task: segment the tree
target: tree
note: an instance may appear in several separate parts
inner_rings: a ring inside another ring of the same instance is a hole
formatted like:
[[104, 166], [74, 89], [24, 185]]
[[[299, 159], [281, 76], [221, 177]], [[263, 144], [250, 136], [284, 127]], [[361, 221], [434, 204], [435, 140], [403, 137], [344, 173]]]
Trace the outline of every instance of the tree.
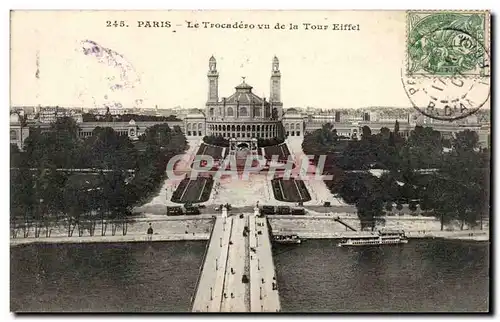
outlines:
[[[46, 195], [50, 195], [53, 189], [50, 185], [50, 173], [51, 169], [42, 166], [38, 171], [34, 184], [34, 196], [35, 202], [33, 214], [33, 220], [35, 231], [35, 237], [39, 237], [40, 232], [41, 230], [42, 222], [47, 222], [48, 217], [49, 215], [46, 210], [46, 206], [44, 198]], [[52, 165], [49, 167], [54, 168], [54, 166]]]
[[23, 158], [22, 159], [23, 156], [17, 145], [18, 144], [12, 144], [11, 142], [10, 147], [10, 167], [13, 168], [14, 168], [22, 166]]
[[411, 133], [401, 153], [403, 160], [402, 165], [405, 165], [412, 169], [426, 169], [439, 167], [442, 161], [443, 153], [443, 147], [440, 133], [428, 127], [416, 126], [415, 128]]
[[[275, 137], [273, 138], [257, 138], [257, 143], [259, 147], [265, 147], [277, 145], [282, 144], [284, 141], [284, 139], [280, 139]], [[229, 146], [229, 141], [228, 144]]]
[[465, 130], [457, 133], [455, 137], [452, 141], [453, 148], [459, 153], [464, 152], [471, 152], [475, 150], [477, 148], [479, 140], [478, 135], [476, 132], [467, 129]]
[[304, 137], [302, 145], [303, 150], [306, 154], [315, 156], [331, 154], [335, 151], [335, 147], [339, 139], [338, 135], [336, 130], [331, 123], [326, 123], [319, 129], [311, 133], [307, 133]]
[[26, 158], [29, 160], [32, 167], [38, 167], [43, 163], [49, 165], [54, 165], [58, 168], [70, 168], [75, 166], [79, 162], [81, 154], [81, 142], [78, 137], [78, 127], [75, 121], [69, 117], [58, 118], [51, 126], [47, 132], [43, 132], [38, 128], [30, 129], [30, 134], [25, 142]]
[[439, 171], [435, 173], [434, 178], [440, 185], [445, 190], [442, 194], [441, 203], [433, 205], [440, 211], [446, 212], [452, 218], [460, 221], [462, 229], [466, 223], [473, 227], [483, 216], [489, 212], [489, 176], [490, 172], [489, 157], [487, 153], [476, 151], [477, 141], [477, 134], [468, 130], [456, 133], [456, 137], [452, 141], [454, 147], [452, 152], [446, 155], [446, 159]]
[[[445, 161], [440, 169], [427, 175], [427, 180], [418, 184], [426, 189], [421, 189], [421, 209], [433, 210], [435, 216], [440, 218], [441, 222], [441, 230], [445, 224], [454, 220], [458, 220], [461, 224], [462, 230], [466, 222], [470, 226], [476, 225], [478, 221], [482, 220], [483, 216], [489, 213], [489, 162], [483, 163], [481, 152], [477, 152], [473, 150], [474, 144], [462, 144], [459, 149], [455, 149], [450, 153], [446, 155]], [[461, 142], [473, 142], [473, 140], [464, 140]], [[470, 134], [464, 134], [465, 137]]]
[[362, 229], [370, 227], [373, 231], [377, 222], [383, 221], [384, 209], [384, 204], [389, 201], [383, 189], [383, 187], [379, 179], [368, 173], [347, 173], [343, 178], [342, 183], [338, 186], [338, 190], [335, 191], [342, 197], [344, 201], [350, 204], [355, 204], [358, 212], [358, 216]]
[[[403, 204], [407, 204], [412, 213], [417, 210], [417, 204], [425, 212], [432, 213], [441, 220], [441, 230], [447, 223], [458, 220], [463, 228], [465, 224], [473, 226], [490, 212], [489, 195], [490, 152], [486, 149], [478, 150], [478, 138], [476, 132], [466, 131], [457, 133], [453, 139], [446, 143], [439, 132], [427, 127], [416, 126], [406, 142], [399, 134], [399, 123], [396, 122], [394, 132], [384, 127], [377, 135], [372, 135], [368, 127], [363, 128], [362, 140], [358, 141], [350, 141], [336, 162], [343, 170], [366, 170], [374, 167], [391, 170], [377, 179], [366, 173], [344, 173], [334, 181], [326, 182], [331, 192], [340, 196], [348, 203], [356, 205], [361, 223], [363, 228], [371, 226], [382, 217], [384, 210], [390, 211], [394, 202], [398, 211], [403, 210]], [[321, 145], [322, 139], [328, 131], [327, 126], [304, 140], [303, 151], [325, 151], [330, 155], [334, 155], [333, 151]], [[449, 144], [454, 147], [450, 153], [443, 153], [443, 146]], [[425, 173], [421, 169], [429, 169]]]
[[104, 169], [130, 169], [134, 168], [137, 160], [137, 152], [132, 143], [127, 136], [121, 136], [110, 127], [100, 128], [102, 127], [97, 127], [93, 132], [91, 137], [86, 139], [83, 145], [84, 157], [86, 157], [85, 163], [88, 167], [92, 167]]
[[36, 189], [35, 193], [40, 202], [39, 205], [40, 216], [39, 220], [44, 224], [46, 231], [46, 237], [49, 237], [50, 233], [50, 224], [56, 222], [60, 215], [64, 213], [65, 209], [64, 200], [64, 189], [68, 176], [62, 172], [56, 170], [55, 166], [46, 167], [37, 178], [36, 185]]
[[370, 150], [372, 162], [374, 162], [376, 168], [384, 169], [388, 169], [395, 170], [399, 168], [400, 163], [400, 159], [397, 148], [395, 142], [395, 134], [391, 132], [388, 128], [384, 127], [385, 128], [381, 128], [380, 133], [371, 137], [369, 147], [366, 147]]
[[24, 223], [21, 225], [24, 229], [24, 237], [28, 237], [30, 223], [32, 220], [36, 203], [35, 199], [34, 186], [35, 183], [33, 174], [29, 171], [18, 169], [10, 169], [10, 214], [11, 224], [15, 235], [17, 235], [17, 229], [19, 226], [20, 220]]
[[147, 128], [145, 132], [142, 136], [141, 139], [149, 144], [154, 144], [159, 146], [164, 147], [168, 145], [170, 140], [172, 131], [168, 124], [158, 124], [151, 127]]
[[380, 176], [379, 180], [383, 193], [383, 198], [389, 201], [392, 208], [392, 203], [401, 200], [401, 193], [399, 184], [397, 183], [396, 176], [394, 172], [385, 172]]
[[74, 229], [77, 228], [78, 234], [81, 238], [84, 232], [86, 227], [93, 236], [95, 225], [93, 218], [92, 218], [98, 205], [95, 198], [95, 191], [100, 188], [94, 178], [94, 176], [90, 177], [85, 175], [73, 175], [67, 179], [64, 189], [63, 196], [68, 229], [68, 237], [73, 236]]
[[46, 135], [42, 135], [40, 128], [30, 128], [30, 135], [26, 138], [25, 143], [25, 152], [29, 167], [38, 167], [41, 160], [44, 159], [47, 152], [44, 148], [50, 144], [47, 142]]
[[380, 130], [380, 136], [383, 140], [384, 141], [388, 141], [389, 137], [391, 132], [389, 128], [385, 127], [382, 127]]
[[408, 205], [409, 210], [413, 213], [417, 211], [417, 202], [413, 201], [410, 201]]
[[362, 132], [361, 136], [362, 140], [367, 140], [371, 137], [372, 133], [370, 128], [366, 125], [362, 127]]
[[345, 170], [365, 170], [370, 169], [374, 161], [374, 156], [373, 151], [367, 139], [359, 141], [349, 141], [346, 147], [342, 153], [339, 159], [338, 163], [341, 168]]
[[[46, 131], [42, 132], [40, 128], [32, 128], [26, 142], [26, 152], [19, 152], [17, 147], [12, 147], [12, 163], [21, 169], [11, 171], [12, 186], [11, 191], [11, 219], [14, 229], [22, 218], [25, 223], [25, 237], [28, 233], [31, 224], [35, 224], [35, 235], [39, 236], [41, 224], [45, 225], [47, 234], [50, 235], [49, 224], [57, 221], [61, 214], [65, 214], [67, 220], [68, 236], [72, 236], [76, 227], [81, 237], [86, 228], [92, 236], [95, 230], [97, 220], [101, 219], [102, 235], [105, 231], [104, 218], [114, 219], [113, 233], [120, 224], [124, 235], [127, 233], [127, 221], [132, 206], [145, 200], [160, 187], [165, 175], [165, 169], [168, 162], [175, 155], [184, 152], [188, 146], [186, 138], [179, 126], [175, 126], [171, 129], [167, 124], [161, 124], [150, 127], [141, 138], [146, 147], [144, 151], [140, 153], [126, 136], [119, 135], [111, 128], [96, 128], [92, 136], [83, 141], [78, 138], [78, 127], [71, 118], [61, 118]], [[85, 175], [75, 174], [67, 175], [58, 168], [73, 168], [93, 167], [112, 171], [85, 178]], [[20, 160], [29, 160], [26, 164], [15, 159], [23, 154], [27, 155]], [[133, 177], [129, 177], [127, 169], [136, 169]], [[37, 168], [30, 172], [29, 168]]]
[[205, 136], [203, 139], [204, 143], [213, 145], [225, 147], [229, 147], [229, 140], [225, 139], [224, 137], [220, 135], [216, 136], [214, 135], [210, 135], [212, 136]]
[[166, 174], [165, 169], [170, 159], [174, 156], [184, 152], [188, 147], [186, 137], [177, 125], [171, 130], [166, 123], [161, 125], [155, 126], [148, 129], [141, 139], [146, 145], [145, 151], [138, 156], [136, 171], [133, 178], [126, 184], [127, 196], [126, 200], [132, 205], [140, 203], [147, 199], [149, 196], [158, 190]]
[[106, 112], [104, 117], [104, 121], [107, 122], [112, 122], [113, 120], [113, 118], [110, 112], [110, 111], [109, 107], [106, 107]]
[[79, 225], [81, 212], [80, 205], [78, 197], [78, 189], [75, 187], [66, 187], [64, 193], [65, 211], [67, 215], [68, 237], [71, 237], [76, 226]]
[[396, 120], [395, 123], [394, 128], [394, 132], [395, 134], [399, 134], [399, 130], [400, 128], [398, 120]]
[[384, 215], [383, 207], [384, 201], [376, 197], [364, 197], [366, 198], [361, 198], [357, 201], [356, 205], [358, 212], [358, 217], [360, 220], [361, 228], [364, 229], [370, 227], [373, 232], [378, 221], [379, 222], [383, 222], [385, 221], [382, 216]]
[[127, 222], [126, 217], [131, 213], [130, 208], [132, 205], [130, 196], [131, 192], [136, 192], [128, 189], [124, 173], [120, 172], [110, 172], [104, 176], [103, 191], [107, 199], [106, 205], [111, 219], [114, 219], [112, 229], [112, 234], [115, 234], [118, 222], [121, 224], [123, 236], [127, 234]]

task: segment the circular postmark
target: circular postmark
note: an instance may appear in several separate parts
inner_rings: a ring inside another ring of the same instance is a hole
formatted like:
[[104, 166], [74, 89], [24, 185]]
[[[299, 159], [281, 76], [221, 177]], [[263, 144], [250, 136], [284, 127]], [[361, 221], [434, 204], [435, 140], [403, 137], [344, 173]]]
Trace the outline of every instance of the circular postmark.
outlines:
[[441, 28], [411, 39], [412, 43], [408, 44], [408, 52], [409, 58], [406, 73], [402, 73], [402, 80], [405, 91], [414, 108], [424, 115], [434, 119], [451, 121], [464, 118], [475, 113], [490, 99], [490, 61], [488, 52], [480, 40], [464, 30], [448, 28]]

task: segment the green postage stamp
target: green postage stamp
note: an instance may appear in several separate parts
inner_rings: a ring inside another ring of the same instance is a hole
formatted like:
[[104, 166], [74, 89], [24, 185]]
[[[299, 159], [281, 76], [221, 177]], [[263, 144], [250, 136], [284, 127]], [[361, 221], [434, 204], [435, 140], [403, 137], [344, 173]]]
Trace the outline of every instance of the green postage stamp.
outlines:
[[406, 70], [407, 76], [428, 75], [443, 76], [489, 76], [489, 19], [490, 15], [488, 11], [407, 11], [407, 42], [406, 47], [407, 53], [407, 66]]

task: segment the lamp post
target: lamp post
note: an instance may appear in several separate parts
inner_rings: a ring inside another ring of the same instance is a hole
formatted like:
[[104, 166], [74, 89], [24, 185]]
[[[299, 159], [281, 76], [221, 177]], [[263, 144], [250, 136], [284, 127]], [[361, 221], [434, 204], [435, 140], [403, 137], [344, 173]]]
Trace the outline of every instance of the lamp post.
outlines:
[[44, 199], [40, 197], [39, 202], [38, 217], [38, 221], [35, 226], [35, 237], [39, 237], [41, 228], [40, 227], [40, 221], [42, 220], [43, 214], [43, 205]]

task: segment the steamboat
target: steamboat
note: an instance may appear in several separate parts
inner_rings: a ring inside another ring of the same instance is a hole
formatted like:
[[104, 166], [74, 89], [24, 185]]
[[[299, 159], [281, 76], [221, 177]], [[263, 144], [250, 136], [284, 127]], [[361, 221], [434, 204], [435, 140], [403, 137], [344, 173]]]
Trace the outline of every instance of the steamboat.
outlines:
[[301, 244], [302, 241], [298, 235], [275, 235], [273, 239], [276, 243], [285, 244]]
[[343, 238], [339, 244], [338, 242], [338, 247], [351, 246], [355, 246], [388, 245], [405, 244], [409, 242], [403, 230], [385, 230], [380, 232], [379, 230], [378, 235], [356, 236]]

